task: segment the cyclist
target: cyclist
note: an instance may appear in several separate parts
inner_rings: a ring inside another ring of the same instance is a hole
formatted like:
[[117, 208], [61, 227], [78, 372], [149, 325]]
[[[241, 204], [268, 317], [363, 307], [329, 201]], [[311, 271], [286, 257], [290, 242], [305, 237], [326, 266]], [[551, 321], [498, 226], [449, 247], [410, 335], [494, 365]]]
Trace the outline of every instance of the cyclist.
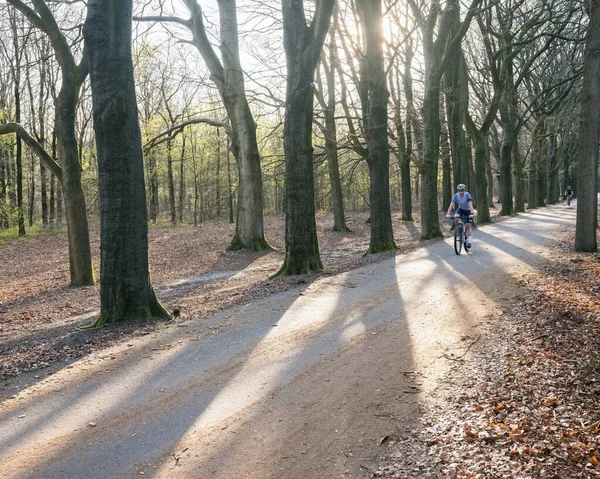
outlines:
[[474, 214], [473, 204], [471, 195], [466, 190], [466, 185], [461, 183], [456, 187], [457, 191], [452, 198], [447, 214], [448, 219], [452, 217], [451, 213], [454, 209], [456, 203], [457, 207], [455, 217], [465, 216], [466, 231], [467, 237], [466, 248], [470, 248], [471, 246], [472, 227], [471, 225]]
[[570, 203], [573, 195], [573, 191], [571, 187], [572, 186], [567, 186], [567, 188], [565, 191], [565, 196], [567, 200], [567, 206], [570, 206]]

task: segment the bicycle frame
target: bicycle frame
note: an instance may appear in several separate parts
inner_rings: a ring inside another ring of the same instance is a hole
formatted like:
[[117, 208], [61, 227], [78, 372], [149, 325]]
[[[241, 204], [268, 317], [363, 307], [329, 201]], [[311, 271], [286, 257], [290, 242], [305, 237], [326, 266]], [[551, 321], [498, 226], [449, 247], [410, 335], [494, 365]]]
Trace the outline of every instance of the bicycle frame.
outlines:
[[466, 226], [463, 217], [454, 217], [455, 230], [454, 233], [454, 247], [456, 255], [460, 255], [464, 244], [465, 246], [465, 251], [468, 252], [466, 245], [467, 238], [466, 237]]

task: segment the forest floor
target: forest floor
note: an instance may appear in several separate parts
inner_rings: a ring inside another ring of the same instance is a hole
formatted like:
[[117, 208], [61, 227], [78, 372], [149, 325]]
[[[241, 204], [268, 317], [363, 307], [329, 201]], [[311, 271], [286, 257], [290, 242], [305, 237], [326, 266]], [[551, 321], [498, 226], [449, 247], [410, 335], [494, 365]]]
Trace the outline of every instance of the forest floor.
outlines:
[[502, 302], [501, 320], [471, 357], [456, 359], [456, 365], [429, 399], [419, 426], [407, 434], [387, 438], [390, 447], [382, 455], [382, 464], [368, 476], [372, 478], [483, 479], [534, 478], [567, 479], [600, 477], [600, 311], [600, 254], [580, 254], [573, 251], [574, 231], [565, 231], [559, 236], [546, 261], [535, 270], [521, 275], [519, 295]]
[[[66, 234], [49, 234], [10, 240], [0, 244], [0, 400], [4, 397], [1, 382], [27, 372], [42, 370], [54, 364], [88, 355], [132, 336], [144, 335], [189, 319], [202, 317], [233, 305], [246, 304], [265, 296], [311, 282], [317, 278], [342, 272], [391, 257], [394, 253], [364, 256], [369, 246], [370, 225], [366, 223], [368, 213], [351, 214], [347, 223], [352, 233], [342, 234], [331, 231], [332, 215], [323, 213], [316, 216], [321, 255], [325, 268], [324, 273], [298, 277], [267, 279], [282, 266], [284, 255], [284, 217], [266, 217], [265, 234], [274, 251], [263, 253], [233, 252], [225, 251], [234, 233], [234, 226], [225, 221], [208, 221], [197, 227], [151, 227], [149, 234], [149, 260], [153, 286], [160, 300], [170, 312], [179, 307], [182, 315], [174, 321], [149, 325], [128, 324], [99, 329], [81, 329], [93, 323], [99, 312], [99, 287], [69, 288], [68, 244]], [[399, 213], [394, 213], [394, 233], [399, 252], [406, 252], [419, 246], [420, 225], [418, 215], [413, 223], [402, 221]], [[97, 275], [99, 271], [99, 233], [91, 232], [91, 242], [94, 268]], [[449, 236], [448, 224], [442, 223], [442, 229]]]
[[[600, 414], [597, 405], [600, 394], [600, 257], [572, 253], [573, 231], [565, 231], [542, 266], [520, 276], [519, 295], [501, 300], [501, 320], [462, 357], [447, 358], [454, 367], [424, 404], [418, 424], [410, 430], [380, 438], [381, 464], [362, 466], [365, 477], [402, 478], [561, 478], [591, 477], [600, 476]], [[69, 289], [66, 235], [47, 235], [0, 243], [0, 402], [12, 396], [34, 378], [46, 377], [69, 361], [98, 354], [104, 348], [194, 320], [230, 306], [247, 303], [331, 275], [391, 257], [393, 253], [374, 256], [362, 256], [368, 247], [369, 225], [365, 224], [366, 215], [354, 214], [348, 224], [354, 233], [346, 235], [330, 232], [331, 216], [318, 215], [318, 232], [326, 273], [307, 277], [267, 280], [281, 265], [283, 258], [283, 218], [267, 218], [266, 235], [277, 251], [264, 254], [236, 253], [224, 251], [234, 227], [224, 222], [203, 223], [200, 227], [152, 228], [150, 232], [150, 261], [153, 283], [160, 299], [170, 310], [178, 306], [183, 314], [174, 321], [149, 325], [121, 325], [98, 330], [80, 329], [92, 323], [99, 311], [98, 287]], [[394, 213], [394, 234], [401, 253], [419, 247], [419, 222], [403, 222]], [[98, 269], [99, 235], [92, 235], [96, 272]]]

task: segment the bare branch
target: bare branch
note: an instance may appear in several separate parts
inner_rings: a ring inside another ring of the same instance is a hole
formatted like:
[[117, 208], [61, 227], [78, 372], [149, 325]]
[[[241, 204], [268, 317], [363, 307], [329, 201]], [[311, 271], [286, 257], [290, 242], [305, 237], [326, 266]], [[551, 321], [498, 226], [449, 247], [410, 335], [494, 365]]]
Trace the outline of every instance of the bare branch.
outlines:
[[37, 142], [25, 129], [21, 124], [15, 122], [11, 123], [0, 124], [0, 135], [2, 135], [14, 133], [19, 136], [41, 160], [44, 164], [60, 181], [62, 178], [62, 168], [45, 150], [40, 143]]
[[214, 126], [224, 128], [228, 135], [232, 132], [228, 123], [207, 118], [197, 118], [195, 119], [191, 119], [174, 126], [162, 132], [147, 142], [143, 148], [145, 154], [147, 154], [150, 150], [163, 143], [171, 140], [184, 130], [185, 127], [190, 125], [203, 123]]

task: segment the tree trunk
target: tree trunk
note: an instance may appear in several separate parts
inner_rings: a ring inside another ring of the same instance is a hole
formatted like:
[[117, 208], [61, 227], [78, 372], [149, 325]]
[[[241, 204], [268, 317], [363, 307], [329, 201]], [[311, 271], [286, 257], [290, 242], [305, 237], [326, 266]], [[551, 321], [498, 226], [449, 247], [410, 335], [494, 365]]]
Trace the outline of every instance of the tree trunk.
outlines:
[[510, 215], [514, 214], [513, 205], [512, 168], [512, 153], [513, 145], [516, 140], [516, 94], [514, 85], [513, 62], [510, 58], [510, 48], [506, 53], [505, 65], [506, 85], [500, 108], [500, 112], [503, 128], [500, 163], [499, 194], [502, 205], [500, 215]]
[[61, 185], [57, 198], [57, 223], [62, 221], [63, 207], [61, 194], [64, 194], [64, 206], [69, 238], [69, 257], [71, 286], [94, 285], [85, 197], [81, 183], [81, 167], [79, 160], [75, 126], [76, 107], [81, 86], [87, 74], [87, 64], [85, 58], [80, 65], [76, 65], [68, 41], [62, 34], [47, 4], [42, 0], [32, 0], [36, 12], [19, 0], [7, 0], [29, 18], [33, 18], [32, 23], [40, 28], [48, 35], [61, 70], [61, 87], [55, 102], [55, 127], [59, 162], [62, 168]]
[[222, 154], [221, 147], [221, 139], [220, 130], [221, 129], [217, 128], [217, 147], [216, 170], [216, 176], [215, 185], [216, 195], [215, 199], [216, 209], [216, 215], [219, 219], [221, 215], [221, 190], [220, 186], [221, 182], [220, 180], [221, 170], [221, 158]]
[[149, 216], [152, 223], [156, 223], [159, 213], [158, 183], [157, 162], [153, 151], [150, 151], [147, 156], [147, 165], [149, 189]]
[[370, 203], [371, 225], [370, 245], [368, 253], [375, 253], [396, 249], [393, 234], [391, 214], [389, 178], [389, 149], [387, 129], [388, 111], [388, 94], [382, 46], [383, 42], [382, 34], [383, 28], [381, 0], [363, 0], [364, 18], [364, 28], [366, 40], [366, 54], [365, 61], [367, 81], [368, 101], [368, 121], [366, 125], [366, 132], [370, 181]]
[[328, 172], [331, 189], [331, 194], [330, 198], [334, 221], [332, 231], [346, 233], [350, 231], [346, 224], [341, 180], [339, 171], [339, 167], [337, 143], [337, 130], [335, 118], [336, 97], [335, 70], [334, 64], [339, 61], [336, 54], [335, 36], [332, 34], [331, 45], [329, 46], [330, 60], [329, 64], [323, 59], [322, 63], [325, 74], [327, 86], [327, 100], [321, 98], [324, 107], [325, 127], [323, 131], [325, 138], [325, 149], [327, 158]]
[[518, 141], [516, 138], [513, 147], [513, 151], [512, 155], [514, 167], [515, 196], [515, 212], [525, 212], [525, 193], [524, 188], [523, 167], [524, 167], [518, 146]]
[[[446, 121], [443, 121], [442, 125], [441, 144], [442, 166], [442, 206], [441, 211], [447, 211], [449, 208], [454, 189], [452, 185], [453, 181], [452, 174], [452, 169], [451, 150], [449, 138], [449, 134]], [[443, 112], [440, 112], [440, 118], [444, 119]]]
[[582, 90], [580, 133], [580, 153], [577, 172], [577, 182], [578, 190], [575, 247], [576, 251], [591, 252], [597, 251], [597, 180], [598, 150], [600, 139], [600, 0], [587, 0], [586, 4], [590, 18], [587, 33], [584, 66], [584, 78]]
[[173, 169], [172, 146], [172, 142], [167, 140], [167, 170], [168, 192], [169, 202], [170, 220], [172, 225], [175, 225], [177, 221], [176, 217], [175, 194], [174, 180]]
[[[342, 185], [339, 170], [339, 166], [337, 146], [337, 134], [335, 118], [335, 98], [333, 104], [329, 101], [329, 106], [325, 113], [325, 146], [327, 157], [328, 171], [331, 188], [331, 207], [334, 218], [334, 223], [331, 231], [346, 233], [351, 231], [346, 225], [342, 191]], [[333, 90], [336, 87], [332, 85]], [[335, 96], [333, 92], [331, 96]]]
[[[79, 91], [79, 88], [70, 88], [63, 78], [63, 85], [56, 101], [56, 111], [55, 126], [57, 137], [58, 156], [63, 170], [61, 185], [61, 191], [64, 201], [64, 214], [66, 219], [69, 241], [70, 283], [72, 287], [92, 285], [95, 283], [92, 265], [87, 214], [84, 194], [81, 182], [81, 166], [78, 159], [78, 152], [75, 128], [75, 114]], [[57, 210], [57, 217], [62, 219], [62, 202], [59, 198], [60, 204], [60, 215]]]
[[[452, 62], [444, 75], [446, 113], [448, 125], [448, 131], [450, 140], [452, 157], [453, 183], [454, 187], [461, 183], [467, 183], [470, 191], [474, 191], [474, 185], [469, 184], [469, 176], [466, 158], [466, 140], [465, 131], [463, 125], [463, 119], [466, 112], [468, 97], [468, 84], [465, 80], [469, 77], [461, 69], [465, 68], [464, 60], [459, 62]], [[453, 187], [446, 202], [450, 201], [454, 189]]]
[[83, 31], [88, 53], [92, 91], [94, 126], [98, 156], [101, 226], [101, 272], [100, 289], [101, 311], [95, 326], [124, 321], [145, 321], [153, 317], [167, 318], [170, 316], [158, 301], [150, 282], [148, 262], [148, 227], [146, 197], [144, 183], [143, 159], [131, 54], [132, 0], [90, 0]]
[[490, 223], [491, 219], [488, 202], [488, 195], [487, 166], [490, 161], [490, 156], [488, 147], [486, 134], [478, 129], [474, 129], [473, 133], [475, 145], [475, 187], [477, 199], [477, 223], [482, 224]]
[[556, 204], [559, 198], [558, 187], [558, 172], [560, 163], [558, 160], [558, 152], [557, 137], [555, 133], [551, 132], [549, 136], [548, 143], [549, 152], [548, 153], [548, 169], [547, 180], [548, 184], [547, 193], [547, 204]]
[[[50, 180], [50, 185], [49, 208], [49, 224], [54, 226], [56, 219], [56, 179], [54, 175], [51, 175]], [[55, 162], [57, 160], [57, 149], [56, 132], [57, 131], [53, 130], [52, 135], [52, 151], [51, 155]]]
[[499, 185], [500, 191], [500, 200], [502, 204], [500, 215], [513, 215], [512, 186], [512, 149], [515, 138], [513, 119], [506, 116], [503, 120], [503, 129], [501, 151], [501, 159]]
[[183, 215], [185, 196], [185, 167], [184, 169], [185, 162], [185, 158], [186, 138], [187, 137], [183, 136], [180, 159], [179, 180], [179, 223], [183, 223]]
[[[16, 18], [12, 15], [11, 22], [13, 37], [13, 45], [15, 57], [15, 63], [12, 67], [14, 90], [15, 122], [20, 124], [21, 120], [20, 80], [21, 78], [21, 53], [19, 43], [20, 36], [17, 29]], [[22, 142], [20, 137], [17, 137], [16, 142], [15, 162], [16, 172], [16, 204], [17, 210], [18, 236], [26, 236], [23, 205], [23, 177], [22, 154]]]
[[33, 226], [35, 205], [35, 170], [36, 158], [34, 154], [30, 154], [30, 175], [28, 209], [28, 224], [30, 228]]
[[491, 161], [492, 157], [489, 153], [489, 140], [486, 136], [486, 142], [488, 149], [489, 160], [486, 165], [486, 172], [488, 183], [488, 194], [487, 198], [488, 202], [488, 208], [494, 208], [493, 191], [494, 190], [493, 185], [494, 185], [493, 180], [493, 175], [491, 165]]
[[313, 109], [313, 84], [315, 70], [329, 25], [334, 5], [334, 0], [325, 0], [317, 1], [311, 26], [307, 26], [303, 2], [295, 0], [283, 0], [282, 4], [284, 47], [287, 63], [286, 106], [285, 111], [284, 138], [286, 197], [286, 221], [285, 231], [286, 249], [284, 263], [275, 276], [283, 275], [302, 274], [323, 269], [319, 251], [315, 217], [312, 131]]
[[8, 210], [7, 183], [7, 169], [8, 155], [6, 151], [6, 147], [4, 145], [0, 145], [0, 229], [8, 229]]
[[229, 136], [227, 136], [227, 164], [228, 186], [228, 201], [229, 219], [229, 223], [232, 224], [234, 223], [234, 201], [233, 186], [231, 166], [231, 153], [230, 149]]
[[422, 228], [421, 239], [425, 240], [438, 237], [443, 237], [440, 227], [438, 212], [438, 171], [440, 136], [441, 129], [439, 112], [440, 96], [439, 79], [426, 74], [425, 90], [422, 109], [423, 129], [423, 158], [421, 168], [421, 181], [422, 185], [421, 202]]
[[547, 185], [546, 181], [548, 168], [547, 161], [547, 152], [546, 127], [547, 123], [545, 119], [540, 120], [539, 133], [539, 153], [537, 165], [536, 188], [536, 202], [537, 206], [541, 207], [546, 205], [546, 190]]
[[262, 172], [256, 134], [256, 126], [245, 93], [243, 71], [240, 63], [236, 0], [218, 0], [220, 19], [221, 50], [222, 64], [212, 49], [204, 27], [202, 10], [196, 0], [184, 0], [192, 15], [192, 31], [196, 45], [204, 59], [211, 73], [211, 77], [219, 92], [231, 123], [233, 141], [231, 147], [237, 162], [239, 177], [236, 229], [228, 250], [246, 249], [252, 251], [261, 251], [272, 249], [264, 237], [263, 198]]
[[40, 191], [41, 207], [42, 223], [45, 228], [48, 224], [48, 204], [47, 181], [47, 175], [46, 168], [40, 162]]

